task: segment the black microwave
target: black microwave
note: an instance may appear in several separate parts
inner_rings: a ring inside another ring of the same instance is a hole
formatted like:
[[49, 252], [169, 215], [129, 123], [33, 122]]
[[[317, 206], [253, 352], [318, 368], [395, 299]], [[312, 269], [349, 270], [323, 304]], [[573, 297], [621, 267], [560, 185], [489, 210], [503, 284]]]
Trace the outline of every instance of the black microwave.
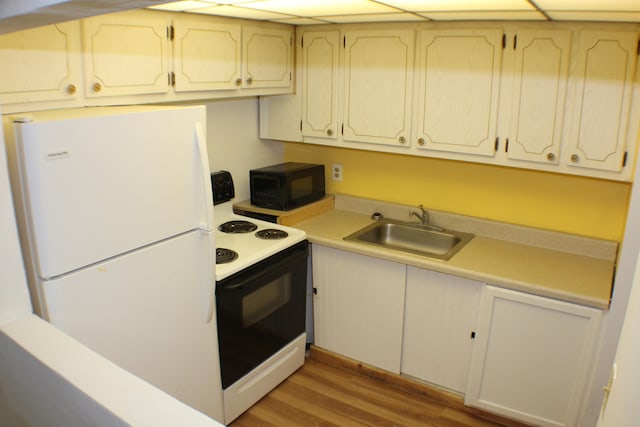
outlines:
[[250, 170], [250, 184], [251, 204], [259, 207], [278, 210], [289, 210], [317, 201], [325, 196], [325, 186], [324, 165], [303, 163], [288, 162], [257, 169]]

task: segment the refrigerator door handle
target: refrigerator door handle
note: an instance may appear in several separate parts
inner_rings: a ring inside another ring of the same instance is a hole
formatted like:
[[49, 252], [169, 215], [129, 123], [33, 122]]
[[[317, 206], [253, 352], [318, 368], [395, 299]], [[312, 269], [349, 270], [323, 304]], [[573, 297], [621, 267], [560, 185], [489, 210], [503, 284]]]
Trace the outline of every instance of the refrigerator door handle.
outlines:
[[202, 186], [204, 193], [204, 198], [206, 213], [206, 222], [200, 225], [200, 229], [207, 231], [213, 231], [213, 204], [209, 166], [206, 144], [206, 140], [203, 128], [201, 122], [195, 122], [195, 137], [197, 145], [202, 178]]
[[216, 253], [214, 236], [212, 232], [207, 232], [208, 238], [208, 251], [211, 262], [209, 263], [210, 267], [207, 272], [207, 278], [204, 291], [205, 293], [204, 297], [205, 305], [204, 309], [205, 317], [205, 323], [207, 324], [214, 320], [215, 294], [216, 279], [215, 278], [215, 261]]

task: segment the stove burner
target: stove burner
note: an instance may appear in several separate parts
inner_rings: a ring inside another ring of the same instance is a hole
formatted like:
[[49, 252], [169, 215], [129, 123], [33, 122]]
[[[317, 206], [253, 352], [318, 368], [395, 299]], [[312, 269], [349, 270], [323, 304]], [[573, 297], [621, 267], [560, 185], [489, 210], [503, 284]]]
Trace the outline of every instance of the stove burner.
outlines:
[[288, 237], [288, 233], [285, 231], [277, 229], [264, 229], [255, 233], [256, 237], [260, 238], [261, 239], [269, 240], [282, 239]]
[[242, 220], [235, 220], [229, 221], [222, 224], [217, 228], [222, 232], [229, 233], [248, 233], [253, 231], [257, 229], [257, 225], [251, 222]]
[[216, 248], [216, 264], [221, 264], [228, 263], [234, 260], [238, 257], [238, 253], [230, 249], [224, 248]]

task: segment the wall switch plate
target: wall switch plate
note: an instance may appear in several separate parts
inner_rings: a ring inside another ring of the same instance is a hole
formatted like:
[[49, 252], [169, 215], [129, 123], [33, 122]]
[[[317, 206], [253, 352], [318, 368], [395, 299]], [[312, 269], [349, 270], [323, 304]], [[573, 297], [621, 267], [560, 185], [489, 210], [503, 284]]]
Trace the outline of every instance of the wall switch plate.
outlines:
[[343, 178], [343, 165], [341, 164], [335, 163], [333, 164], [332, 165], [332, 171], [331, 175], [333, 181], [342, 182]]

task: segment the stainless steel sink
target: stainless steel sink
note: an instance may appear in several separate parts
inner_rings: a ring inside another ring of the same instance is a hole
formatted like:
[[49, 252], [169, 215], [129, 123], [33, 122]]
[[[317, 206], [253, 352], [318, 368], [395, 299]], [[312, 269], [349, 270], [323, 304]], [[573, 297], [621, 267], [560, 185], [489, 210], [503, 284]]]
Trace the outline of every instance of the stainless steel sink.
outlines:
[[473, 238], [474, 234], [442, 229], [435, 227], [387, 219], [375, 222], [344, 238], [344, 240], [364, 243], [386, 248], [443, 260], [448, 260]]

